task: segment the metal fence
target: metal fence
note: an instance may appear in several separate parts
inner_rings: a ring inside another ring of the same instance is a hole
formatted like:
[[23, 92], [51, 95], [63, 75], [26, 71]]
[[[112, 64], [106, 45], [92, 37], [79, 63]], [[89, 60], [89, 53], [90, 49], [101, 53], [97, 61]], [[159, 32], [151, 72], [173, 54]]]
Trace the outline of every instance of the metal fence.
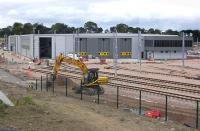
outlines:
[[[67, 78], [62, 76], [55, 80], [50, 78], [51, 76], [48, 74], [46, 74], [37, 79], [36, 80], [32, 87], [34, 90], [43, 91], [49, 92], [54, 94], [55, 93], [60, 95], [64, 95], [67, 97], [71, 97], [87, 101], [94, 102], [98, 104], [105, 104], [113, 106], [117, 108], [121, 108], [126, 109], [135, 113], [139, 115], [144, 115], [145, 111], [152, 109], [161, 111], [161, 118], [164, 121], [173, 120], [178, 121], [186, 126], [190, 127], [194, 127], [198, 129], [199, 125], [199, 100], [193, 100], [167, 95], [160, 94], [137, 89], [128, 88], [122, 87], [119, 85], [111, 84], [108, 86], [104, 86], [105, 92], [103, 95], [100, 95], [99, 92], [95, 95], [85, 95], [81, 90], [80, 94], [75, 93], [72, 89], [77, 86], [83, 87], [79, 82], [79, 78]], [[157, 97], [159, 98], [156, 103], [152, 97]], [[180, 105], [180, 107], [176, 107]], [[186, 104], [184, 108], [184, 104]]]

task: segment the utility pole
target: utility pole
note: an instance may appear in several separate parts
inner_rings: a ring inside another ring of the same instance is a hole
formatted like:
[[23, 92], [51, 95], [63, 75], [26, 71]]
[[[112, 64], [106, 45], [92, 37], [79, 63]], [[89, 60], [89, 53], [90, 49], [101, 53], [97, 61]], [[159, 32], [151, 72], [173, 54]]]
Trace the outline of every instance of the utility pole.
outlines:
[[54, 48], [55, 52], [54, 56], [55, 54], [55, 60], [57, 55], [56, 48], [56, 30], [54, 30]]
[[197, 48], [199, 52], [199, 45], [198, 36], [197, 38]]
[[80, 43], [79, 32], [79, 28], [77, 31], [77, 54], [80, 58]]
[[113, 52], [114, 62], [113, 60], [115, 72], [115, 77], [117, 77], [117, 65], [118, 53], [118, 49], [117, 42], [118, 44], [117, 35], [117, 30], [115, 27], [115, 33], [112, 35], [114, 35], [113, 44]]
[[185, 34], [186, 33], [182, 32], [182, 67], [184, 72], [185, 62], [185, 60], [184, 62], [185, 58]]
[[141, 60], [141, 31], [138, 31], [138, 36], [139, 50], [139, 58], [140, 68], [140, 72], [141, 70], [142, 63]]
[[33, 36], [33, 58], [35, 58], [35, 42], [34, 38], [35, 30], [37, 28], [33, 27], [33, 32], [32, 30]]
[[75, 32], [73, 30], [73, 57], [75, 60]]

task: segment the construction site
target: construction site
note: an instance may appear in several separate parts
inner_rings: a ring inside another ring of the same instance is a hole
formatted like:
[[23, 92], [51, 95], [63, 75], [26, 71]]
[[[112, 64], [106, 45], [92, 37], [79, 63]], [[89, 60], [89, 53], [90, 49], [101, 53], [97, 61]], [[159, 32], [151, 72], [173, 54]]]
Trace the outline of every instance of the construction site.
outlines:
[[57, 130], [70, 130], [74, 131], [81, 130], [94, 131], [111, 130], [144, 131], [148, 130], [157, 131], [169, 131], [198, 130], [199, 126], [200, 76], [200, 70], [199, 66], [200, 60], [198, 54], [189, 54], [187, 50], [193, 50], [192, 37], [185, 38], [182, 45], [182, 38], [175, 36], [153, 35], [140, 35], [120, 34], [116, 35], [94, 34], [83, 34], [78, 36], [68, 35], [32, 35], [22, 36], [10, 36], [8, 40], [8, 51], [0, 48], [0, 89], [10, 100], [14, 106], [8, 107], [0, 103], [0, 116], [4, 119], [0, 119], [0, 128], [6, 128], [25, 131], [30, 130], [46, 130], [50, 131]]

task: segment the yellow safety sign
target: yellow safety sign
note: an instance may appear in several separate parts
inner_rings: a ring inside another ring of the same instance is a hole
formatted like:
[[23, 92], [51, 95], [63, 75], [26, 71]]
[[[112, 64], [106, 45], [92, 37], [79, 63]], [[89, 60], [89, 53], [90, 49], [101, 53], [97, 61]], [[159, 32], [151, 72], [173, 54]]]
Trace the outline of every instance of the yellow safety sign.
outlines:
[[80, 56], [87, 56], [87, 52], [80, 52]]
[[130, 52], [120, 52], [120, 55], [123, 56], [131, 56], [133, 54]]
[[98, 54], [101, 56], [109, 56], [110, 54], [110, 52], [99, 52]]

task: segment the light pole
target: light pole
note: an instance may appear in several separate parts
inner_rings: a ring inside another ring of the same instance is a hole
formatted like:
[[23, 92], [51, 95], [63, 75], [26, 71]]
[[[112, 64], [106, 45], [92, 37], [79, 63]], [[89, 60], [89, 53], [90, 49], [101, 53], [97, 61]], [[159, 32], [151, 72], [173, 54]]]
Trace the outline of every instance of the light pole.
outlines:
[[182, 32], [182, 69], [184, 72], [185, 62], [185, 60], [184, 62], [185, 58], [185, 34], [186, 33]]
[[77, 31], [77, 54], [80, 58], [80, 43], [79, 32], [79, 28]]
[[56, 30], [54, 30], [54, 48], [55, 52], [54, 56], [55, 54], [55, 60], [57, 56], [56, 47]]
[[37, 28], [33, 27], [33, 32], [32, 30], [33, 36], [33, 58], [35, 58], [35, 42], [34, 38], [35, 30]]
[[75, 32], [73, 30], [73, 57], [75, 60]]
[[141, 59], [141, 31], [138, 31], [138, 36], [139, 50], [139, 61], [140, 65], [139, 63], [140, 69], [141, 72], [141, 64], [142, 66]]
[[115, 77], [117, 77], [117, 65], [118, 53], [118, 49], [117, 42], [118, 44], [117, 35], [117, 30], [115, 27], [115, 33], [113, 34], [114, 38], [113, 43], [113, 51], [114, 55], [113, 53], [114, 60], [113, 63], [114, 63]]

